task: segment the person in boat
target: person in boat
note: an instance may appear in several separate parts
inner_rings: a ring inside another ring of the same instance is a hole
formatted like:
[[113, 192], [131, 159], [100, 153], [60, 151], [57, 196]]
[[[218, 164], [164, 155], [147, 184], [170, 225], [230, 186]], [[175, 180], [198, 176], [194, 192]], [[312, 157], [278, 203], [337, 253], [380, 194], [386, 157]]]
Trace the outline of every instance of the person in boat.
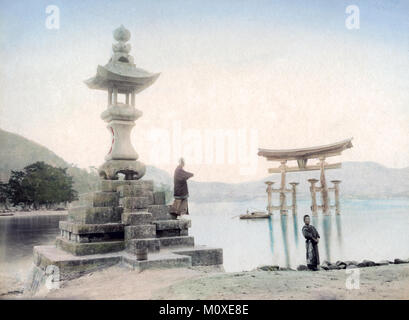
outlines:
[[170, 213], [176, 217], [186, 214], [187, 215], [189, 214], [188, 207], [188, 199], [189, 195], [187, 183], [188, 179], [194, 176], [193, 173], [188, 172], [183, 169], [185, 162], [183, 158], [180, 157], [179, 164], [175, 170], [174, 175], [174, 201], [171, 207]]
[[320, 236], [318, 232], [314, 226], [310, 225], [310, 216], [305, 214], [304, 219], [305, 224], [302, 229], [302, 232], [306, 240], [306, 257], [308, 269], [315, 271], [318, 270], [318, 266], [320, 263], [318, 247]]

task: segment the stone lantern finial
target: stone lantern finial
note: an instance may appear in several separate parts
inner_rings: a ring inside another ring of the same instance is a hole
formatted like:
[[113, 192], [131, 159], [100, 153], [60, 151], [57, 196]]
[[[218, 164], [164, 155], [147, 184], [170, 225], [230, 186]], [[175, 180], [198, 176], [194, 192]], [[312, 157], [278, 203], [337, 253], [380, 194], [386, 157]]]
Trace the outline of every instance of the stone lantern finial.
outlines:
[[113, 33], [114, 39], [120, 42], [126, 42], [130, 40], [131, 36], [131, 34], [129, 30], [127, 29], [121, 24], [121, 26], [114, 30]]
[[129, 43], [125, 43], [132, 37], [130, 31], [126, 29], [122, 24], [121, 26], [113, 31], [114, 38], [117, 42], [112, 45], [113, 53], [112, 62], [119, 62], [133, 64], [134, 60], [132, 56], [128, 54], [131, 50], [131, 46]]

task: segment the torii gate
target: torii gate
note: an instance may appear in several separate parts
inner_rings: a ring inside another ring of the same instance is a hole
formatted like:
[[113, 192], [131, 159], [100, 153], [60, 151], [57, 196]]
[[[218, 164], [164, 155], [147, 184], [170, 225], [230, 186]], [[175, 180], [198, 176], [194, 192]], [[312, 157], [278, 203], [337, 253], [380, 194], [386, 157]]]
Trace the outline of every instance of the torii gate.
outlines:
[[[271, 204], [271, 192], [280, 192], [280, 214], [287, 214], [286, 197], [286, 192], [293, 192], [293, 202], [292, 206], [295, 211], [295, 192], [296, 184], [292, 184], [292, 189], [286, 189], [286, 172], [292, 172], [316, 170], [321, 170], [320, 179], [321, 186], [316, 188], [315, 183], [319, 180], [313, 179], [307, 180], [311, 183], [312, 209], [313, 214], [316, 214], [318, 208], [322, 209], [324, 214], [329, 214], [330, 208], [328, 191], [335, 191], [335, 201], [338, 215], [339, 213], [339, 184], [341, 181], [337, 180], [331, 181], [335, 184], [333, 188], [328, 188], [325, 175], [325, 169], [334, 169], [341, 168], [341, 163], [329, 164], [325, 162], [326, 158], [340, 155], [344, 150], [352, 147], [352, 137], [342, 141], [327, 145], [305, 148], [280, 150], [264, 149], [259, 148], [258, 155], [264, 157], [269, 161], [278, 161], [281, 165], [277, 168], [269, 168], [268, 173], [281, 173], [281, 182], [280, 189], [271, 189], [272, 182], [267, 182], [267, 191], [269, 194], [268, 210], [270, 214], [273, 207]], [[321, 192], [322, 200], [322, 206], [317, 206], [315, 196], [316, 192]], [[299, 167], [289, 167], [285, 164], [290, 160], [296, 160]], [[307, 166], [308, 159], [319, 159], [319, 164]]]

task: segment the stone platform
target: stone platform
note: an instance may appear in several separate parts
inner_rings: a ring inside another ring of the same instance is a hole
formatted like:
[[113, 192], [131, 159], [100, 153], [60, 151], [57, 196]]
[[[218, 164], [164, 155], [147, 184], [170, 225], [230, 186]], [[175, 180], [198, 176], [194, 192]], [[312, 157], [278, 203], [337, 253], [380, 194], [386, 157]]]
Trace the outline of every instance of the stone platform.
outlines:
[[124, 250], [119, 252], [78, 256], [69, 253], [53, 245], [47, 246], [34, 246], [34, 264], [44, 272], [49, 265], [57, 266], [59, 269], [61, 281], [77, 278], [85, 274], [115, 265], [133, 269], [139, 271], [150, 269], [177, 268], [200, 266], [219, 266], [223, 264], [223, 256], [222, 249], [213, 248], [202, 246], [170, 249], [166, 249], [150, 254], [148, 260], [138, 261], [134, 255], [129, 253]]
[[[101, 180], [101, 191], [80, 195], [79, 200], [73, 203], [69, 211], [67, 221], [60, 221], [59, 226], [61, 235], [57, 238], [54, 246], [34, 246], [34, 261], [36, 266], [44, 272], [49, 265], [58, 266], [61, 279], [71, 279], [96, 270], [118, 264], [140, 271], [151, 268], [168, 268], [219, 265], [223, 265], [223, 256], [222, 249], [208, 248], [201, 246], [195, 246], [194, 237], [190, 236], [188, 231], [191, 226], [191, 221], [186, 219], [177, 219], [169, 213], [170, 206], [166, 204], [164, 192], [154, 191], [153, 180]], [[141, 251], [147, 253], [147, 259], [141, 260], [144, 256]]]

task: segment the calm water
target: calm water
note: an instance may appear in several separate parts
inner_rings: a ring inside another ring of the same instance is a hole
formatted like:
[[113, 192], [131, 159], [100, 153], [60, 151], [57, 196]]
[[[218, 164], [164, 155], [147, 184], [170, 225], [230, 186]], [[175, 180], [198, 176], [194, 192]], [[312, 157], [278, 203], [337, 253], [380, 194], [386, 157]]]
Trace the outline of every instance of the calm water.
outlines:
[[33, 246], [44, 244], [50, 244], [54, 243], [56, 237], [59, 233], [58, 224], [59, 220], [65, 220], [67, 216], [61, 215], [49, 215], [47, 216], [26, 216], [0, 217], [0, 272], [24, 279], [30, 269], [32, 262], [32, 258]]
[[[190, 204], [190, 210], [192, 214], [192, 226], [191, 233], [195, 236], [196, 244], [206, 244], [210, 246], [220, 247], [224, 248], [224, 268], [228, 271], [250, 270], [258, 266], [266, 264], [295, 267], [300, 264], [305, 264], [305, 241], [301, 232], [303, 224], [303, 214], [309, 214], [310, 202], [300, 200], [298, 204], [298, 214], [294, 217], [290, 211], [288, 216], [281, 217], [277, 211], [271, 219], [247, 220], [241, 220], [236, 216], [246, 212], [246, 208], [263, 210], [267, 204], [263, 201], [234, 203]], [[385, 259], [404, 258], [409, 258], [409, 199], [402, 200], [350, 200], [341, 202], [341, 215], [335, 215], [333, 211], [330, 216], [323, 216], [319, 213], [318, 217], [312, 217], [312, 223], [317, 229], [321, 236], [319, 247], [321, 261], [328, 260], [334, 262], [338, 260], [358, 260], [368, 259], [377, 261]]]
[[[263, 210], [265, 202], [261, 200], [253, 202], [231, 203], [208, 203], [204, 204], [190, 203], [192, 226], [190, 232], [195, 238], [195, 243], [224, 248], [224, 266], [227, 271], [250, 270], [260, 265], [271, 264], [294, 267], [305, 262], [305, 253], [304, 240], [301, 232], [303, 215], [309, 211], [310, 201], [299, 201], [298, 214], [280, 217], [279, 213], [275, 213], [272, 219], [248, 220], [240, 220], [237, 216], [245, 212], [247, 208]], [[331, 216], [319, 216], [311, 221], [316, 226], [321, 236], [319, 247], [321, 260], [360, 260], [365, 259], [378, 260], [400, 258], [409, 258], [409, 199], [399, 200], [350, 200], [342, 202], [341, 216], [337, 216], [332, 212]], [[36, 217], [0, 217], [0, 271], [22, 276], [27, 273], [32, 261], [32, 246], [53, 243], [58, 233], [58, 222], [66, 216], [38, 216]]]

